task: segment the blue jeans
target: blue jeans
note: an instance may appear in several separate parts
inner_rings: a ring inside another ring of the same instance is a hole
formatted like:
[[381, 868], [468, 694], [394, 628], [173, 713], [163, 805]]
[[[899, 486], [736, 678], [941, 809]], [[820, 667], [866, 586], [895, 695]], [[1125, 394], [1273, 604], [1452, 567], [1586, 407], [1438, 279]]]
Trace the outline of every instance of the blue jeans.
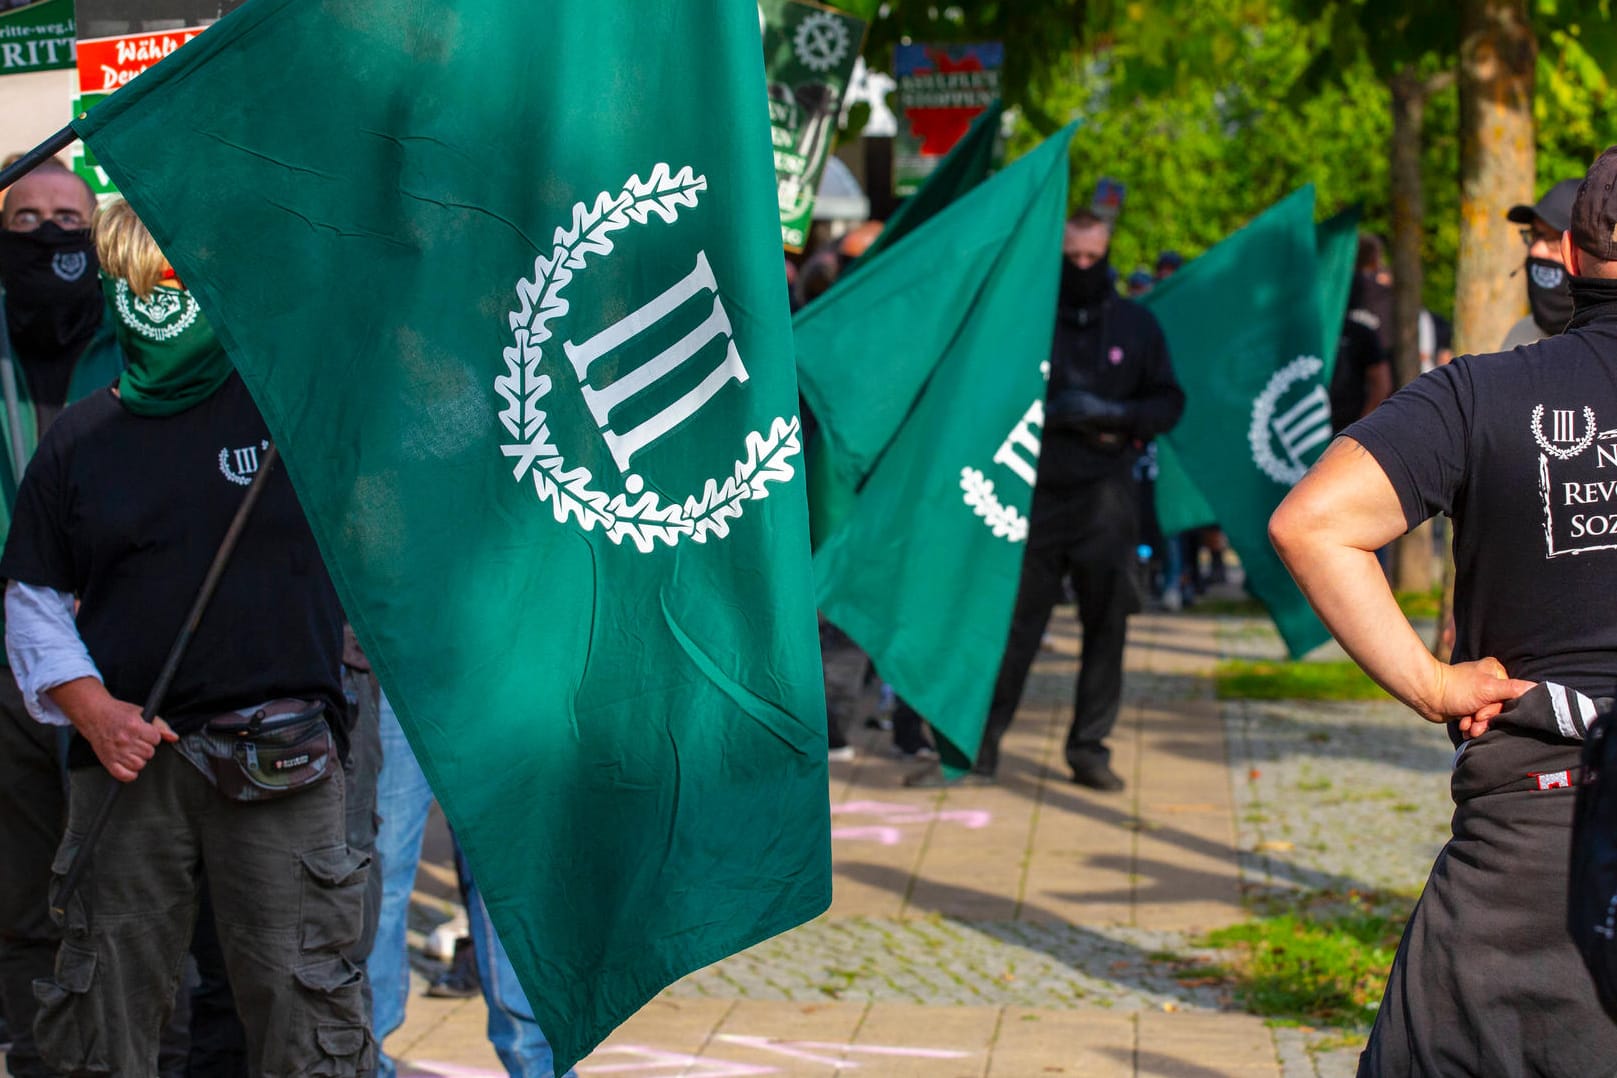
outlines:
[[[378, 1045], [403, 1023], [409, 988], [406, 924], [428, 813], [434, 797], [405, 737], [394, 710], [384, 694], [379, 705], [383, 764], [378, 782], [377, 809], [381, 819], [376, 848], [383, 876], [383, 892], [376, 941], [366, 967], [373, 991], [373, 1032]], [[473, 880], [462, 867], [462, 883], [479, 974], [488, 1011], [487, 1036], [511, 1078], [555, 1078], [551, 1048], [537, 1024]], [[378, 1048], [378, 1076], [394, 1078], [397, 1066]]]

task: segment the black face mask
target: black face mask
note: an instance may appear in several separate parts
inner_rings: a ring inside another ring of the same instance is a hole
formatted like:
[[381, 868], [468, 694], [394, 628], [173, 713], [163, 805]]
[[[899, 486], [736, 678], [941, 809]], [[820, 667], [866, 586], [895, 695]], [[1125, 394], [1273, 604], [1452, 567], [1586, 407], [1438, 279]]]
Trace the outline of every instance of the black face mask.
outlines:
[[1534, 321], [1543, 332], [1551, 336], [1565, 331], [1573, 313], [1574, 305], [1568, 274], [1561, 263], [1551, 260], [1531, 257], [1526, 260], [1528, 298]]
[[1088, 268], [1080, 268], [1064, 256], [1062, 260], [1058, 306], [1065, 309], [1082, 309], [1096, 306], [1110, 294], [1115, 294], [1108, 257], [1104, 256]]
[[30, 232], [0, 231], [0, 284], [5, 288], [5, 312], [10, 339], [21, 361], [40, 363], [75, 360], [100, 324], [103, 307], [98, 262], [89, 230], [66, 231], [51, 221]]

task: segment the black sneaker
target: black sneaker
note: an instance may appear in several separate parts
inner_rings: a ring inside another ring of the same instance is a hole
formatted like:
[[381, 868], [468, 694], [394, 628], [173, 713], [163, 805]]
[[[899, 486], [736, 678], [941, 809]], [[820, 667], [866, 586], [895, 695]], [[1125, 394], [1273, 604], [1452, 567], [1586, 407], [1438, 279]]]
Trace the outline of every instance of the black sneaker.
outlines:
[[903, 785], [909, 788], [931, 788], [984, 787], [998, 785], [994, 774], [972, 770], [953, 777], [946, 774], [940, 763], [934, 763], [905, 777]]
[[1105, 763], [1096, 761], [1073, 765], [1072, 781], [1078, 785], [1104, 792], [1118, 792], [1125, 788], [1125, 781]]
[[482, 989], [470, 938], [462, 937], [456, 941], [454, 953], [450, 968], [431, 983], [424, 994], [434, 998], [466, 999], [479, 995]]

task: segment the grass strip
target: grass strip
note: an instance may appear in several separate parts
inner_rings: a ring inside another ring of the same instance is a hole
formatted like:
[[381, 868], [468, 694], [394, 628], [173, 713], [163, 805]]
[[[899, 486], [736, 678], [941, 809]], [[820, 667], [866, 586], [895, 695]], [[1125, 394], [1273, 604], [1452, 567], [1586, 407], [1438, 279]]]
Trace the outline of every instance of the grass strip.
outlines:
[[1390, 699], [1354, 662], [1343, 660], [1316, 662], [1225, 660], [1218, 664], [1214, 672], [1216, 697], [1220, 699], [1358, 701]]

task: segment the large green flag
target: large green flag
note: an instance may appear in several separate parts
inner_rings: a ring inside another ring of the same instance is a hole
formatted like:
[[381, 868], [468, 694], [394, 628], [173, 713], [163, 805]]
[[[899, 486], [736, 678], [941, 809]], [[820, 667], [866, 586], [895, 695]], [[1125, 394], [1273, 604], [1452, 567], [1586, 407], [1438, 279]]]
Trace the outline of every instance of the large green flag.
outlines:
[[[1318, 259], [1316, 283], [1322, 337], [1319, 355], [1324, 364], [1320, 376], [1321, 383], [1329, 387], [1334, 368], [1341, 327], [1346, 312], [1357, 253], [1359, 210], [1351, 207], [1318, 224], [1315, 231]], [[1217, 523], [1217, 516], [1185, 471], [1173, 446], [1167, 440], [1158, 440], [1158, 474], [1154, 493], [1159, 522], [1165, 536]]]
[[[841, 285], [865, 268], [875, 265], [876, 256], [935, 217], [988, 177], [1004, 107], [995, 99], [930, 175], [923, 187], [901, 205], [873, 244], [842, 273]], [[811, 437], [804, 455], [809, 476], [809, 526], [815, 551], [836, 530], [852, 509], [873, 455], [867, 452], [857, 461], [843, 461], [822, 430]], [[836, 325], [810, 313], [826, 297], [822, 296], [797, 314], [793, 330], [812, 355], [820, 349], [823, 332], [836, 330]], [[810, 393], [810, 409], [819, 417], [818, 406]], [[920, 387], [916, 382], [905, 401], [912, 400]], [[941, 349], [941, 341], [932, 341], [932, 349]], [[932, 351], [929, 358], [934, 361], [942, 351]], [[929, 356], [914, 356], [925, 361]]]
[[1310, 185], [1291, 195], [1156, 287], [1145, 299], [1163, 328], [1187, 402], [1183, 419], [1165, 439], [1191, 483], [1212, 510], [1246, 571], [1248, 590], [1266, 606], [1292, 655], [1297, 658], [1330, 637], [1273, 551], [1267, 537], [1267, 521], [1281, 499], [1323, 450], [1331, 435], [1322, 350], [1336, 339], [1323, 325], [1320, 259], [1313, 220], [1314, 192]]
[[852, 512], [814, 557], [821, 610], [871, 656], [879, 672], [955, 751], [946, 758], [956, 766], [968, 764], [978, 745], [1009, 628], [1024, 551], [1043, 420], [1045, 379], [1053, 332], [1068, 179], [1069, 128], [902, 239], [858, 278], [822, 298], [820, 311], [798, 327], [799, 362], [816, 394], [835, 403], [826, 425], [834, 444], [856, 446], [870, 465]]
[[75, 125], [147, 223], [220, 334], [271, 428], [344, 603], [463, 847], [562, 1071], [672, 980], [823, 912], [831, 895], [824, 719], [795, 392], [756, 7], [719, 0], [650, 6], [639, 0], [493, 0], [470, 7], [455, 0], [252, 0]]

